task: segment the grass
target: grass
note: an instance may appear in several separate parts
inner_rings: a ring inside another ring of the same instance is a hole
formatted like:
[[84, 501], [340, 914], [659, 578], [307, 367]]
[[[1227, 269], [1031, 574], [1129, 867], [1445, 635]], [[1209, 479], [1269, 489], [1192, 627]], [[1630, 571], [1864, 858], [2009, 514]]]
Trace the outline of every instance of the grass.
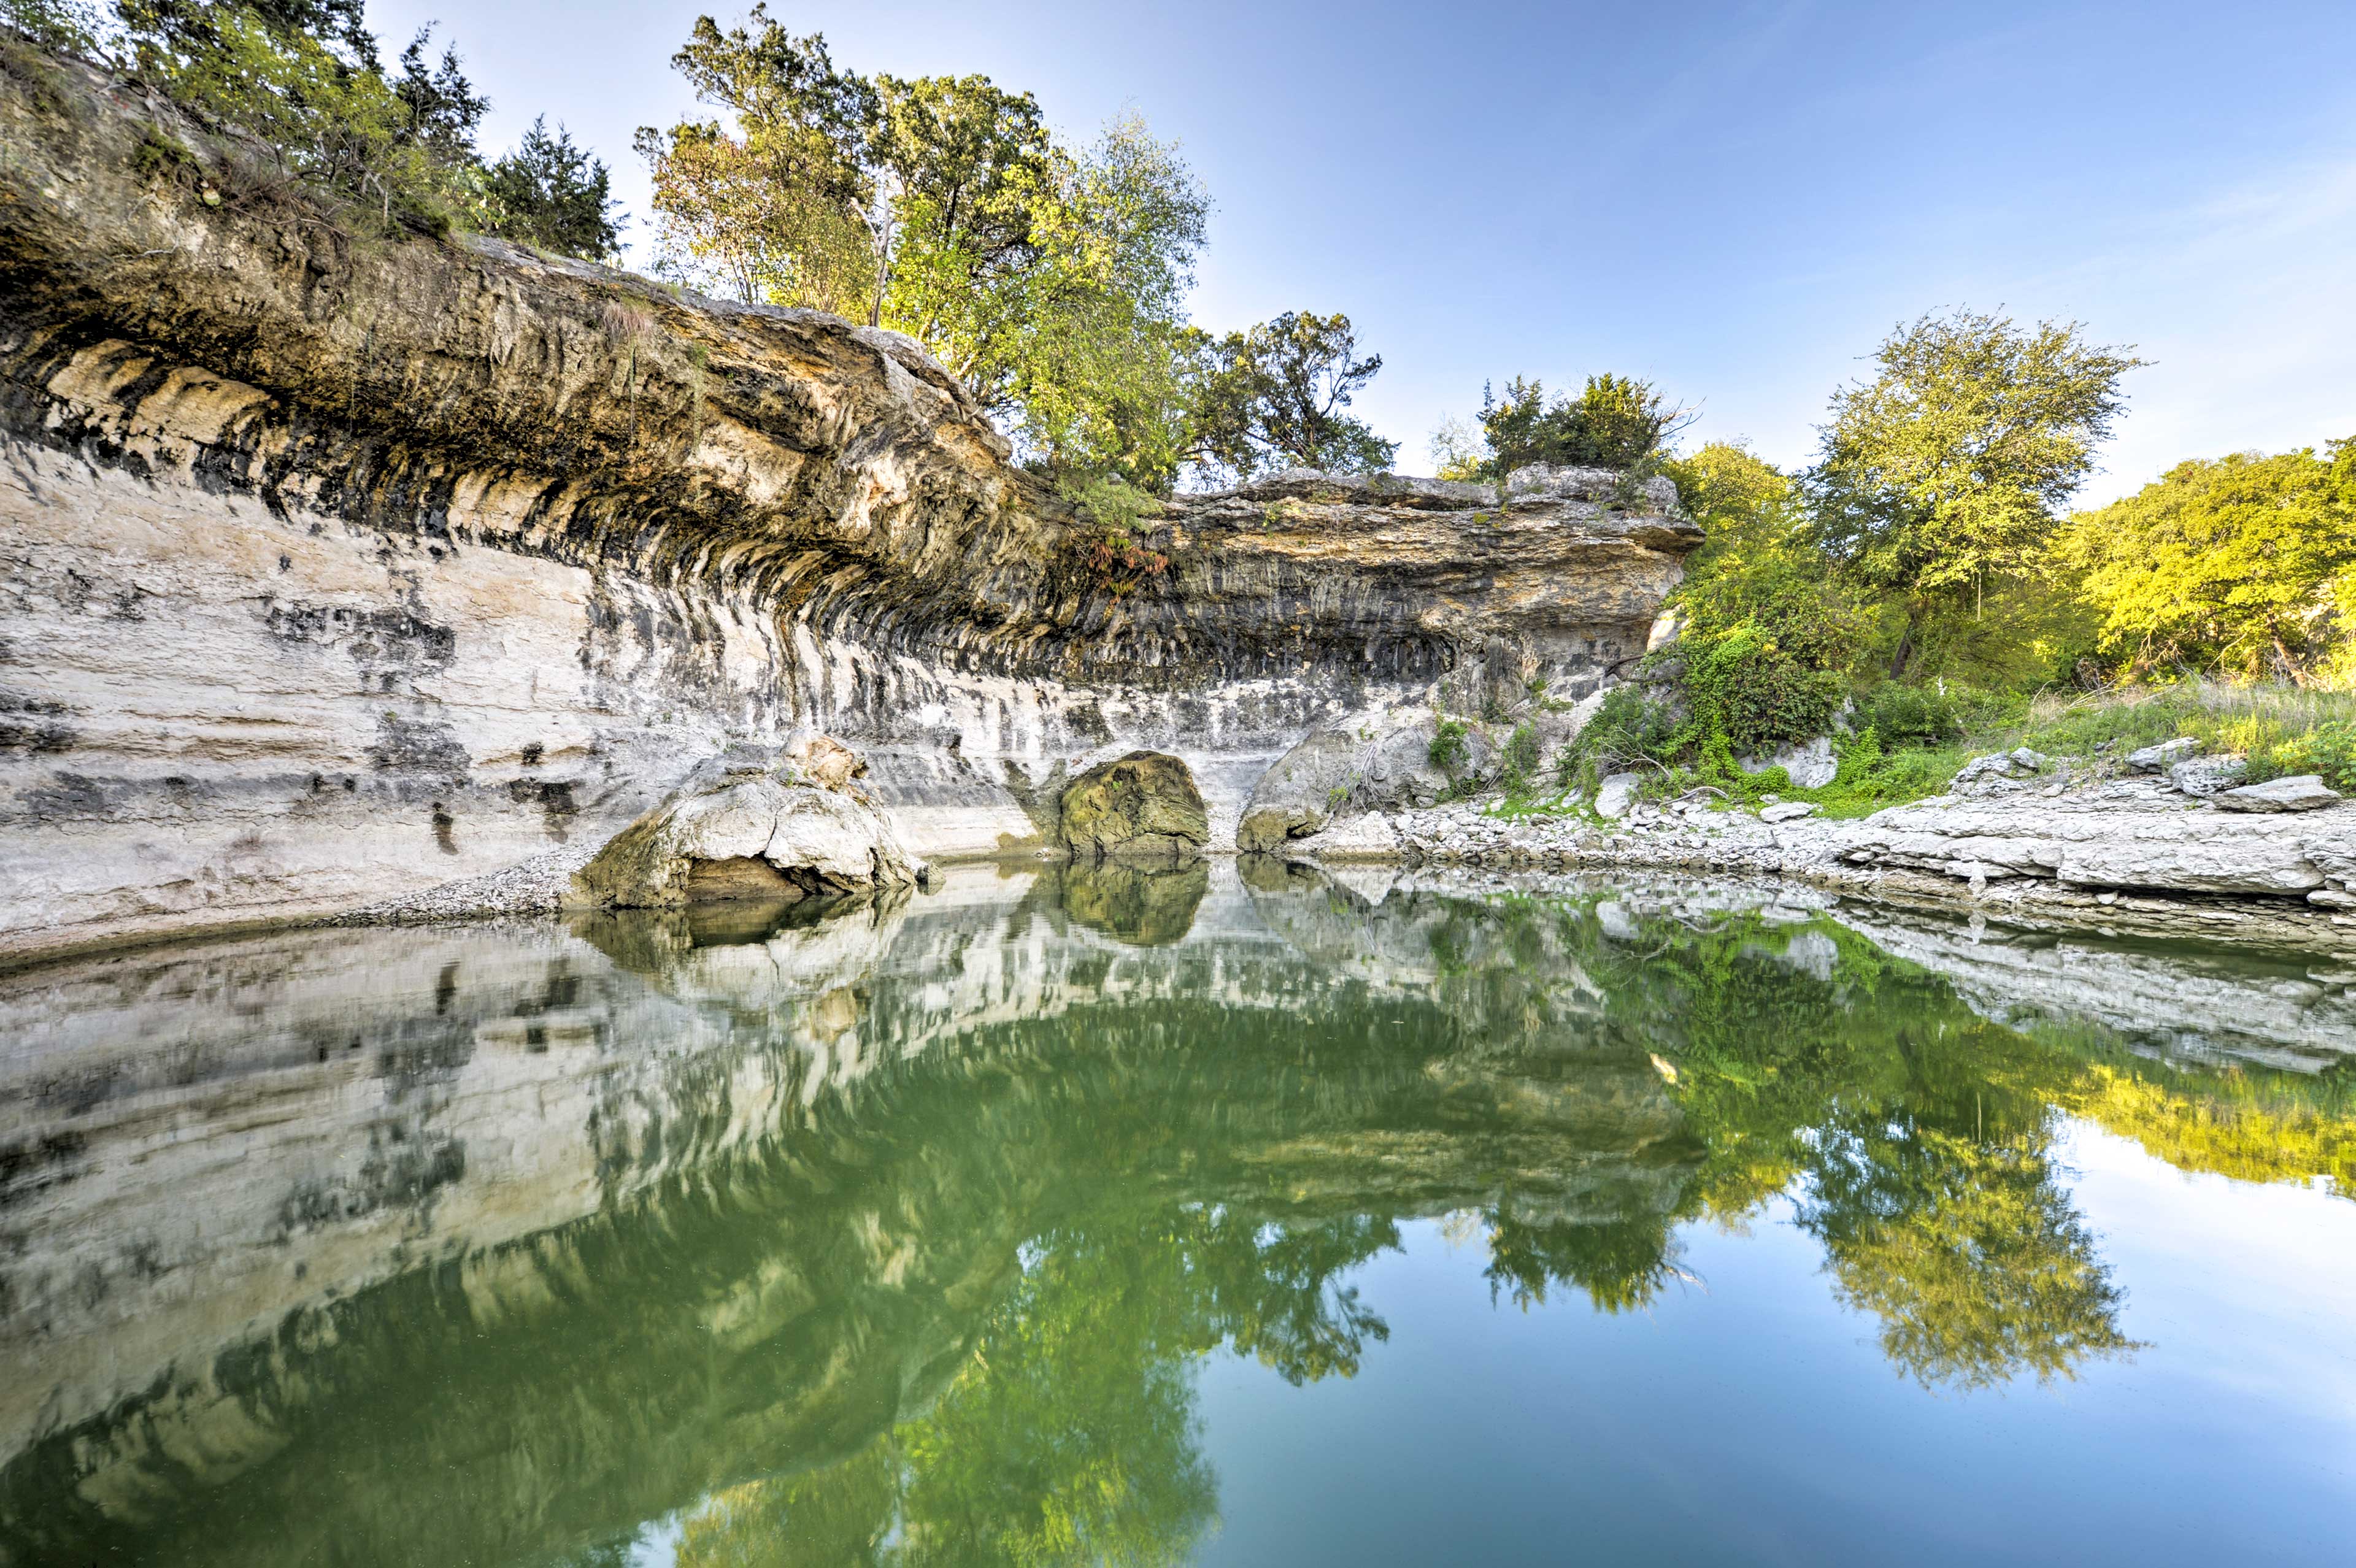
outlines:
[[[1756, 805], [1764, 795], [1814, 803], [1826, 818], [1849, 818], [1943, 793], [1957, 770], [1973, 757], [2025, 747], [2054, 757], [2123, 759], [2132, 750], [2184, 735], [2198, 739], [2206, 752], [2245, 756], [2250, 782], [2311, 773], [2336, 789], [2356, 794], [2356, 692], [2192, 679], [2176, 685], [2096, 693], [2051, 692], [1982, 707], [1983, 721], [1959, 740], [1886, 748], [1869, 735], [1836, 739], [1841, 769], [1832, 783], [1815, 790], [1796, 788], [1781, 770], [1745, 775], [1720, 765], [1671, 770], [1647, 784], [1647, 797], [1671, 798], [1700, 784], [1725, 789], [1731, 805]], [[1508, 802], [1495, 815], [1522, 815], [1550, 808], [1539, 803]]]

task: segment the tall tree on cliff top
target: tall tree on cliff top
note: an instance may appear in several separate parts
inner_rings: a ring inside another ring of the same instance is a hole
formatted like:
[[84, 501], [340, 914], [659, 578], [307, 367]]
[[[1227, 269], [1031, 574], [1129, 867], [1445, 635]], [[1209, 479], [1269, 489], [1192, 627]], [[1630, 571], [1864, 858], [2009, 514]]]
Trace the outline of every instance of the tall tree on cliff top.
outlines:
[[1347, 473], [1381, 471], [1390, 465], [1398, 444], [1380, 438], [1363, 421], [1345, 412], [1353, 398], [1382, 368], [1381, 356], [1358, 357], [1354, 330], [1347, 315], [1291, 312], [1207, 346], [1197, 412], [1197, 456], [1244, 477], [1263, 467], [1297, 466]]
[[1907, 615], [1891, 671], [1902, 675], [1925, 619], [1941, 612], [1976, 608], [1991, 580], [2032, 571], [2060, 520], [2061, 507], [2095, 469], [2095, 454], [2126, 402], [2118, 382], [2143, 362], [2125, 347], [2089, 345], [2075, 323], [2048, 322], [2026, 328], [1997, 315], [1957, 309], [1898, 326], [1877, 350], [1878, 376], [1837, 390], [1808, 484], [1819, 540], [1861, 584], [1900, 600]]
[[618, 249], [620, 225], [610, 193], [610, 174], [605, 163], [576, 144], [562, 124], [552, 137], [542, 116], [535, 119], [517, 147], [484, 170], [477, 209], [483, 230], [588, 261], [606, 259]]
[[673, 272], [748, 299], [825, 309], [912, 335], [994, 411], [1012, 417], [1027, 456], [1050, 470], [1109, 469], [1143, 485], [1166, 485], [1183, 439], [1173, 425], [1184, 304], [1208, 202], [1185, 164], [1133, 118], [1116, 123], [1094, 146], [1076, 152], [1055, 144], [1032, 95], [1005, 92], [984, 77], [863, 78], [836, 66], [821, 36], [794, 37], [757, 5], [744, 24], [726, 31], [704, 16], [674, 60], [704, 101], [728, 112], [731, 123], [692, 120], [636, 138], [654, 174], [659, 260]]

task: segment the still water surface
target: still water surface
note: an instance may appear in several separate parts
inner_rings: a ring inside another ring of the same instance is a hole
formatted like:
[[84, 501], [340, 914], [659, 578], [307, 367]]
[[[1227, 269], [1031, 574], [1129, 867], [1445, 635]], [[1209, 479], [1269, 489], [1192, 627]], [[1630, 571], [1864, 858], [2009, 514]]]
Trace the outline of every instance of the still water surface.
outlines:
[[2356, 1549], [2356, 976], [2317, 963], [2020, 937], [1698, 883], [1550, 884], [1501, 896], [1220, 865], [1175, 873], [967, 871], [898, 906], [305, 933], [123, 955], [0, 979], [0, 1563], [539, 1564], [2349, 1563]]

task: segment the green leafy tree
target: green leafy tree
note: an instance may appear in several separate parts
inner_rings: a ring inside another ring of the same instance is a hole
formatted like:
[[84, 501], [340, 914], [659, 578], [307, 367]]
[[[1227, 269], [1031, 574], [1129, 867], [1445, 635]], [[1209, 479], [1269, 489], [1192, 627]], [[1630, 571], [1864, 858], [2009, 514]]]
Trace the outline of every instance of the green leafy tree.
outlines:
[[1712, 443], [1691, 456], [1665, 464], [1684, 506], [1706, 528], [1706, 544], [1694, 559], [1674, 601], [1687, 625], [1673, 655], [1686, 664], [1683, 683], [1692, 718], [1686, 740], [1701, 752], [1759, 752], [1825, 734], [1848, 691], [1848, 677], [1870, 633], [1870, 619], [1804, 534], [1796, 488], [1790, 478], [1738, 443]]
[[427, 54], [431, 27], [417, 32], [400, 58], [401, 75], [391, 80], [392, 90], [411, 112], [406, 138], [422, 148], [429, 158], [444, 170], [466, 169], [477, 162], [475, 138], [490, 101], [475, 91], [454, 46], [446, 44], [438, 60], [429, 63]]
[[2025, 328], [1997, 315], [1955, 309], [1900, 325], [1877, 349], [1878, 376], [1837, 390], [1808, 484], [1817, 538], [1859, 584], [1894, 598], [1905, 613], [1891, 671], [1904, 673], [1924, 621], [1940, 613], [1977, 606], [1992, 581], [2035, 571], [2069, 497], [2094, 470], [2096, 453], [2124, 405], [2120, 379], [2142, 362], [2126, 349], [2088, 344], [2076, 323], [2049, 322]]
[[671, 60], [701, 101], [728, 111], [734, 126], [709, 120], [684, 120], [668, 131], [641, 127], [634, 141], [652, 173], [658, 268], [740, 297], [866, 317], [875, 296], [874, 261], [865, 215], [875, 191], [863, 160], [868, 130], [881, 110], [872, 83], [836, 68], [821, 35], [796, 37], [756, 7], [745, 24], [723, 33], [710, 16], [699, 17], [689, 42]]
[[1580, 396], [1547, 400], [1541, 381], [1515, 377], [1501, 400], [1486, 387], [1480, 419], [1486, 460], [1474, 459], [1469, 476], [1501, 479], [1519, 468], [1536, 464], [1632, 470], [1658, 453], [1689, 417], [1646, 382], [1609, 373], [1589, 377]]
[[380, 59], [377, 39], [366, 27], [364, 0], [248, 0], [241, 5], [222, 5], [215, 0], [118, 0], [115, 9], [130, 36], [143, 46], [187, 60], [224, 48], [226, 27], [257, 24], [277, 38], [307, 38], [348, 67], [374, 71]]
[[563, 125], [551, 137], [541, 116], [535, 119], [516, 149], [489, 165], [483, 177], [479, 226], [486, 231], [557, 252], [590, 260], [604, 260], [618, 250], [619, 230], [605, 164], [574, 144]]
[[359, 5], [337, 0], [271, 0], [246, 5], [194, 5], [180, 0], [124, 0], [118, 9], [132, 65], [152, 84], [291, 176], [344, 202], [377, 208], [378, 219], [440, 229], [454, 221], [477, 173], [473, 138], [489, 101], [475, 91], [454, 48], [445, 47], [437, 60], [429, 55], [430, 29], [419, 31], [402, 54], [397, 76], [381, 71], [377, 40], [362, 26]]
[[1866, 1106], [1837, 1117], [1816, 1134], [1800, 1223], [1821, 1239], [1844, 1300], [1881, 1318], [1881, 1347], [1894, 1366], [1927, 1387], [1987, 1388], [2028, 1372], [2041, 1381], [2069, 1376], [2089, 1356], [2116, 1355], [2137, 1347], [2117, 1326], [2124, 1299], [2046, 1154], [2043, 1128], [2004, 1141], [1976, 1137], [1884, 1106]]
[[14, 28], [44, 48], [88, 56], [98, 51], [104, 25], [92, 0], [0, 0], [0, 23]]
[[1208, 201], [1183, 161], [1133, 117], [1117, 121], [1095, 144], [1076, 153], [1055, 143], [1031, 94], [1003, 91], [983, 76], [866, 79], [835, 65], [821, 36], [795, 37], [759, 7], [733, 30], [702, 17], [674, 62], [704, 102], [727, 111], [731, 123], [692, 120], [636, 138], [654, 174], [658, 260], [668, 270], [747, 298], [830, 310], [905, 333], [920, 342], [991, 411], [1011, 417], [1026, 461], [1063, 480], [1167, 489], [1186, 448], [1200, 341], [1185, 328], [1183, 305], [1204, 233]]
[[[1049, 191], [1031, 207], [1034, 259], [1022, 272], [1000, 278], [987, 293], [953, 300], [934, 317], [970, 342], [969, 384], [982, 383], [985, 404], [1009, 411], [1026, 462], [1054, 475], [1109, 475], [1154, 494], [1167, 493], [1186, 457], [1194, 417], [1195, 366], [1205, 336], [1185, 322], [1186, 299], [1205, 233], [1208, 197], [1175, 148], [1154, 138], [1141, 119], [1117, 120], [1088, 147], [1074, 155], [1055, 148], [1048, 163]], [[926, 274], [926, 289], [946, 289], [937, 272]]]
[[2183, 463], [2133, 496], [2076, 517], [2057, 540], [2056, 556], [2083, 573], [2079, 592], [2101, 615], [2105, 648], [2140, 667], [2176, 662], [2218, 667], [2252, 677], [2269, 672], [2308, 685], [2346, 645], [2347, 628], [2356, 622], [2356, 438], [2332, 443], [2328, 460], [2307, 449], [2269, 456], [2249, 453]]
[[1358, 356], [1354, 329], [1346, 315], [1290, 311], [1271, 321], [1227, 336], [1207, 349], [1197, 412], [1196, 456], [1243, 477], [1265, 468], [1303, 467], [1344, 474], [1387, 470], [1398, 448], [1344, 410], [1383, 366], [1380, 355]]

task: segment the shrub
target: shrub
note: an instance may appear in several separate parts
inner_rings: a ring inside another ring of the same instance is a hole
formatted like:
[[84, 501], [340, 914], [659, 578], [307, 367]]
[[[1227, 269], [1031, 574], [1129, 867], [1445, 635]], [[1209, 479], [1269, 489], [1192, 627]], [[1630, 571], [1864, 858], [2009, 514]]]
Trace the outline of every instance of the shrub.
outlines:
[[1847, 695], [1847, 678], [1837, 670], [1812, 667], [1756, 629], [1745, 625], [1705, 643], [1689, 659], [1683, 684], [1694, 715], [1694, 743], [1704, 744], [1716, 735], [1736, 752], [1764, 752], [1824, 734]]
[[1956, 702], [1936, 688], [1890, 682], [1876, 688], [1861, 702], [1853, 725], [1858, 729], [1871, 728], [1885, 744], [1927, 743], [1960, 738], [1966, 729]]
[[1428, 748], [1428, 761], [1453, 781], [1463, 765], [1468, 754], [1467, 736], [1470, 727], [1462, 720], [1443, 720], [1437, 726], [1434, 736]]
[[1599, 775], [1647, 764], [1665, 764], [1675, 754], [1681, 726], [1669, 706], [1653, 697], [1645, 687], [1630, 683], [1612, 689], [1570, 747], [1566, 748], [1559, 763], [1566, 785], [1584, 770]]
[[1508, 783], [1517, 785], [1526, 783], [1537, 770], [1540, 760], [1538, 739], [1534, 722], [1525, 721], [1513, 731], [1505, 746], [1503, 753], [1504, 766]]

